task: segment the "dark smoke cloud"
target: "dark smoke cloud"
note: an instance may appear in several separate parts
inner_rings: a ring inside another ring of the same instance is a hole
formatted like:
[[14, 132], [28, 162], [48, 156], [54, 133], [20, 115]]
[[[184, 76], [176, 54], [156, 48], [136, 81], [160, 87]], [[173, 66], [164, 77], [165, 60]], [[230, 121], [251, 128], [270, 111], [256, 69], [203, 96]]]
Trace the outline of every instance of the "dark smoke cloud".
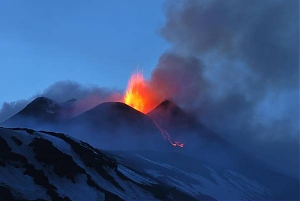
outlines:
[[76, 82], [70, 81], [60, 81], [53, 84], [46, 89], [41, 93], [37, 94], [30, 98], [25, 100], [21, 100], [13, 102], [4, 102], [0, 111], [0, 122], [4, 121], [18, 112], [26, 106], [30, 102], [35, 98], [43, 96], [51, 99], [59, 103], [62, 103], [71, 99], [77, 99], [73, 113], [76, 115], [81, 113], [101, 103], [111, 101], [119, 101], [123, 99], [120, 92], [116, 90], [109, 90], [105, 88], [100, 88], [96, 86], [88, 86], [82, 85]]
[[[273, 0], [256, 1], [250, 0], [228, 0], [224, 1], [216, 0], [187, 0], [185, 1], [170, 1], [165, 5], [166, 22], [161, 31], [161, 35], [174, 46], [170, 51], [162, 55], [156, 68], [153, 72], [151, 80], [156, 84], [158, 89], [167, 96], [171, 96], [179, 105], [197, 113], [202, 122], [206, 123], [212, 130], [242, 147], [270, 158], [269, 162], [280, 163], [294, 165], [295, 173], [298, 166], [298, 153], [283, 149], [290, 146], [297, 147], [299, 146], [299, 46], [299, 1]], [[282, 151], [271, 153], [277, 149]]]
[[162, 55], [159, 61], [157, 66], [152, 73], [150, 83], [155, 89], [161, 93], [160, 96], [168, 99], [172, 99], [178, 103], [181, 103], [181, 106], [191, 106], [195, 105], [201, 96], [208, 87], [207, 83], [202, 76], [204, 66], [200, 60], [193, 56], [189, 57], [181, 57], [170, 52]]

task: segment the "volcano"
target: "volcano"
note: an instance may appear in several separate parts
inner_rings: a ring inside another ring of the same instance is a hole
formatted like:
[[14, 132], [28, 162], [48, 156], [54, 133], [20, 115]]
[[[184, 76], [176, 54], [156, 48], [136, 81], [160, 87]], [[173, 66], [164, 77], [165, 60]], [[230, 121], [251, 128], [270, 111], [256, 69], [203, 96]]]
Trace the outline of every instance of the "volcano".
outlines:
[[[16, 200], [123, 200], [217, 200], [221, 199], [236, 200], [279, 200], [285, 198], [297, 200], [298, 196], [298, 186], [297, 179], [284, 175], [267, 164], [252, 157], [226, 142], [220, 137], [207, 129], [193, 117], [170, 100], [165, 100], [150, 112], [145, 114], [121, 102], [111, 102], [103, 103], [75, 117], [69, 116], [62, 118], [67, 109], [72, 108], [75, 100], [68, 101], [63, 104], [41, 97], [32, 102], [6, 122], [17, 127], [23, 127], [30, 125], [25, 128], [0, 128], [0, 200], [7, 199]], [[186, 145], [182, 148], [171, 146], [168, 140], [164, 140], [160, 129], [165, 129], [174, 140], [183, 140]], [[34, 119], [35, 124], [25, 124], [21, 119]], [[35, 131], [33, 127], [46, 128], [51, 131]], [[20, 181], [26, 185], [20, 187]], [[61, 130], [60, 134], [54, 130]], [[39, 193], [34, 193], [37, 188]]]
[[167, 140], [174, 146], [184, 146], [179, 141], [187, 142], [187, 136], [194, 135], [203, 140], [207, 140], [211, 139], [215, 142], [220, 140], [191, 116], [170, 100], [166, 100], [159, 104], [157, 107], [147, 114], [141, 112], [122, 102], [106, 102], [99, 105], [74, 117], [71, 115], [76, 103], [76, 99], [72, 99], [62, 103], [58, 103], [55, 101], [45, 97], [39, 97], [34, 100], [23, 109], [5, 122], [1, 124], [8, 127], [19, 127], [66, 132], [70, 133], [93, 144], [95, 138], [100, 140], [100, 138], [111, 141], [110, 146], [102, 145], [107, 148], [119, 148], [124, 147], [135, 148], [149, 148], [159, 146], [165, 146]]
[[139, 134], [143, 134], [149, 132], [154, 132], [156, 129], [151, 119], [142, 113], [123, 103], [119, 102], [106, 102], [108, 103], [103, 103], [83, 113], [72, 119], [72, 123], [79, 124], [83, 123], [99, 132], [105, 130], [111, 133], [114, 133], [121, 129], [125, 127], [133, 133]]
[[[159, 146], [166, 143], [162, 138], [168, 139], [166, 140], [174, 146], [178, 145], [175, 142], [171, 141], [171, 138], [165, 130], [161, 127], [149, 116], [121, 102], [108, 102], [100, 104], [97, 106], [74, 117], [72, 117], [73, 112], [76, 103], [76, 99], [72, 99], [62, 103], [58, 103], [55, 101], [45, 97], [39, 97], [34, 100], [23, 109], [12, 117], [1, 124], [8, 127], [20, 127], [38, 129], [51, 130], [65, 132], [69, 132], [92, 143], [91, 136], [93, 136], [97, 138], [102, 137], [113, 142], [111, 144], [118, 142], [116, 147], [122, 147], [126, 144], [133, 149], [133, 145], [139, 142], [139, 147], [146, 147]], [[130, 139], [129, 142], [126, 138]]]
[[[165, 146], [166, 142], [162, 138], [161, 132], [150, 117], [121, 102], [106, 102], [108, 103], [103, 103], [81, 114], [70, 120], [65, 127], [67, 132], [74, 132], [74, 128], [78, 134], [78, 131], [85, 132], [86, 140], [89, 141], [89, 135], [98, 136], [95, 138], [103, 138], [111, 142], [109, 148], [116, 146], [116, 148], [126, 147], [135, 148], [148, 148], [156, 146]], [[72, 127], [72, 130], [68, 129]]]

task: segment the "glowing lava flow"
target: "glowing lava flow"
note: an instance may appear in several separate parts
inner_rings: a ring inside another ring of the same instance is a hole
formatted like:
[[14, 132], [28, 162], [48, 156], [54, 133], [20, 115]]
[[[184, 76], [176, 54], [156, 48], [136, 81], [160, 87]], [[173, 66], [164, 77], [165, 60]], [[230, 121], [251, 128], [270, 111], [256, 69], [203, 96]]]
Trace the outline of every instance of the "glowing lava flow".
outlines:
[[183, 148], [184, 146], [184, 144], [179, 142], [176, 142], [172, 141], [171, 137], [170, 136], [166, 130], [161, 127], [158, 123], [153, 120], [153, 121], [158, 129], [160, 130], [164, 139], [169, 141], [173, 146], [177, 146]]

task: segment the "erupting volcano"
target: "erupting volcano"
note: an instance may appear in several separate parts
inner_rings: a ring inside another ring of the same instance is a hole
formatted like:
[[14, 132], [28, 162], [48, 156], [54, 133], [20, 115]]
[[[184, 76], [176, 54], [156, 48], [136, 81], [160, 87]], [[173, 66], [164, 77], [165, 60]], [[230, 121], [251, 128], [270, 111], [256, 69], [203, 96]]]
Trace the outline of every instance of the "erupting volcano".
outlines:
[[[160, 95], [151, 87], [151, 86], [150, 82], [145, 80], [142, 73], [138, 72], [135, 72], [131, 77], [128, 84], [124, 97], [124, 103], [145, 114], [146, 114], [156, 107], [160, 102], [163, 98], [158, 96]], [[168, 132], [164, 129], [155, 121], [149, 116], [149, 118], [151, 118], [153, 122], [160, 131], [164, 139], [169, 141], [173, 146], [177, 146], [182, 148], [185, 145], [181, 143], [173, 141], [170, 136]]]
[[147, 113], [155, 107], [161, 102], [163, 98], [159, 96], [157, 92], [152, 88], [149, 82], [145, 80], [142, 73], [138, 72], [135, 72], [131, 77], [128, 84], [125, 94], [124, 99], [124, 103], [145, 114]]

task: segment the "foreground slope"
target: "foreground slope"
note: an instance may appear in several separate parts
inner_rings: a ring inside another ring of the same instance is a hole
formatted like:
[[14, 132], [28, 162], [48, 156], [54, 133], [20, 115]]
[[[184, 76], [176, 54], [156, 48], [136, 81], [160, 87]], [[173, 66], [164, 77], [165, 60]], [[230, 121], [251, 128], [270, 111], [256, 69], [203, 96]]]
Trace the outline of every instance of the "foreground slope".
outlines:
[[[292, 178], [273, 171], [267, 167], [260, 164], [260, 162], [245, 156], [239, 160], [230, 159], [233, 165], [232, 166], [224, 165], [215, 165], [214, 161], [223, 159], [219, 158], [212, 158], [210, 162], [188, 156], [183, 152], [143, 151], [122, 151], [113, 153], [120, 163], [124, 164], [130, 167], [134, 167], [137, 171], [149, 174], [162, 182], [166, 183], [191, 195], [200, 200], [209, 200], [213, 198], [217, 200], [299, 200], [299, 182], [297, 178]], [[203, 199], [204, 194], [208, 197]]]
[[108, 156], [99, 150], [92, 147], [88, 144], [71, 138], [63, 134], [48, 132], [38, 132], [28, 129], [10, 129], [0, 128], [0, 200], [178, 200], [193, 200], [194, 198], [155, 179], [148, 175], [143, 173], [139, 173], [133, 169], [119, 163], [113, 158]]

